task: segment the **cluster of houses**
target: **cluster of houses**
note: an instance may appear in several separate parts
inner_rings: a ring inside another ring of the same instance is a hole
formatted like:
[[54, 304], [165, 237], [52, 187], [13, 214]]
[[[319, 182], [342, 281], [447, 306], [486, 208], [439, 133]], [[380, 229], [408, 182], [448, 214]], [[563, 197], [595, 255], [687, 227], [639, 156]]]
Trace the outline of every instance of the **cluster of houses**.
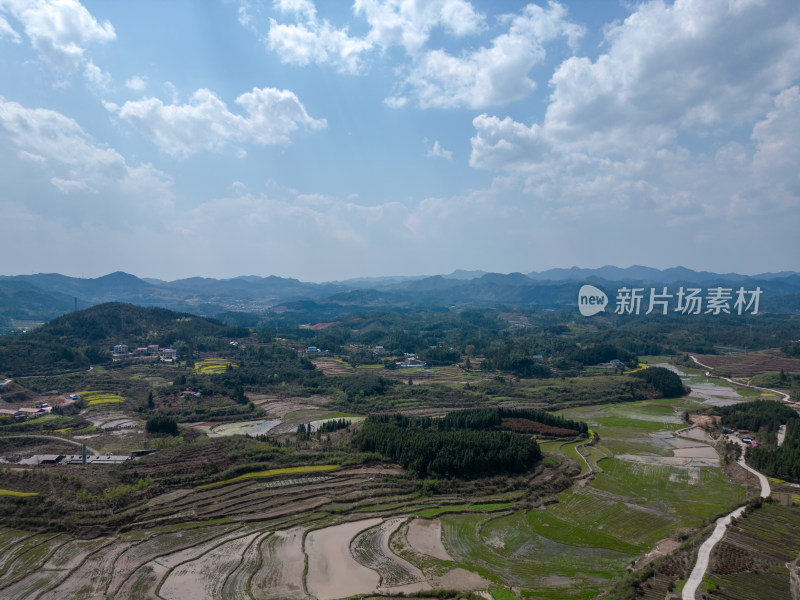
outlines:
[[25, 407], [16, 409], [0, 409], [0, 416], [10, 417], [19, 420], [30, 419], [40, 417], [49, 414], [53, 409], [46, 403], [41, 403], [34, 408]]
[[86, 453], [84, 446], [84, 451], [78, 454], [71, 455], [61, 454], [48, 454], [34, 455], [28, 458], [23, 458], [17, 461], [13, 460], [8, 462], [18, 462], [19, 464], [42, 465], [113, 465], [122, 463], [142, 457], [156, 451], [151, 449], [135, 450], [127, 454], [115, 455], [109, 452], [103, 455], [95, 455]]
[[154, 344], [143, 347], [136, 348], [131, 351], [127, 344], [118, 344], [112, 347], [112, 359], [117, 360], [139, 358], [150, 358], [159, 357], [161, 361], [171, 363], [178, 359], [176, 350], [167, 348], [159, 348], [159, 345]]
[[308, 346], [304, 351], [307, 354], [314, 354], [318, 355], [321, 354], [328, 354], [329, 352], [328, 350], [324, 350], [319, 348], [315, 346]]
[[404, 353], [404, 360], [396, 362], [396, 366], [399, 368], [405, 368], [424, 367], [426, 366], [426, 362], [418, 359], [416, 354], [410, 353]]
[[731, 429], [724, 427], [721, 428], [722, 433], [726, 434], [730, 434], [739, 437], [743, 443], [751, 446], [752, 447], [758, 447], [761, 445], [752, 435], [748, 430], [740, 429]]

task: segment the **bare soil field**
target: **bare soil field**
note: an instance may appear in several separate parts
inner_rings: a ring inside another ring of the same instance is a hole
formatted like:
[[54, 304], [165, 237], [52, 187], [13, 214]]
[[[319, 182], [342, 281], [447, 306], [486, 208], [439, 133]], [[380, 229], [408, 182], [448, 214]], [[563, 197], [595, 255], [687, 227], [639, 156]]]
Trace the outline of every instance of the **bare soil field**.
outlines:
[[343, 362], [335, 360], [312, 359], [311, 362], [326, 375], [340, 375], [354, 372], [352, 366]]
[[742, 354], [712, 355], [696, 355], [698, 361], [713, 368], [716, 374], [732, 377], [748, 377], [768, 371], [779, 371], [783, 370], [787, 373], [800, 373], [800, 359], [788, 357], [776, 349], [771, 349]]
[[[410, 563], [394, 554], [389, 547], [389, 539], [405, 521], [405, 517], [394, 517], [386, 520], [354, 537], [350, 544], [350, 552], [357, 561], [364, 566], [376, 571], [380, 576], [380, 588], [386, 590], [402, 586], [406, 588], [412, 584], [416, 584], [424, 581], [425, 577], [421, 570]], [[414, 586], [420, 589], [428, 586]]]
[[438, 519], [423, 519], [417, 518], [410, 522], [406, 536], [409, 544], [416, 550], [423, 554], [429, 555], [439, 559], [449, 561], [453, 560], [444, 547], [441, 535], [441, 521]]
[[350, 596], [359, 593], [370, 593], [376, 590], [380, 583], [378, 573], [358, 563], [349, 552], [350, 541], [360, 532], [381, 523], [381, 519], [368, 519], [368, 520], [346, 523], [310, 532], [306, 539], [306, 551], [308, 555], [308, 564], [307, 587], [309, 592], [320, 600], [333, 600]]
[[283, 598], [302, 598], [306, 596], [303, 587], [303, 573], [305, 561], [305, 555], [302, 547], [304, 530], [299, 527], [287, 530], [275, 532], [272, 536], [262, 539], [259, 545], [259, 551], [261, 555], [261, 565], [252, 577], [251, 588], [257, 597], [268, 597], [272, 595]]

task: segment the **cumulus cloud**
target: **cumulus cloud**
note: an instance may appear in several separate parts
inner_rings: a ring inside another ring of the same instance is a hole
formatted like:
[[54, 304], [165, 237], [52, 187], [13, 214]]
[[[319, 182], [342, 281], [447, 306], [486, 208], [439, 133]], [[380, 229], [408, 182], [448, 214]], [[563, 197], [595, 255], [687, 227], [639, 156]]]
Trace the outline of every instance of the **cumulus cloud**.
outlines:
[[463, 36], [477, 33], [485, 27], [485, 16], [477, 11], [470, 3], [464, 0], [433, 0], [426, 2], [418, 2], [414, 0], [355, 0], [353, 12], [366, 18], [370, 28], [367, 38], [384, 49], [394, 46], [402, 46], [409, 52], [417, 52], [428, 40], [433, 29], [439, 26], [454, 36]]
[[92, 86], [99, 91], [104, 92], [108, 90], [112, 82], [111, 74], [103, 71], [93, 63], [91, 61], [86, 64], [84, 71], [84, 76], [91, 86]]
[[790, 85], [800, 73], [800, 24], [796, 1], [776, 0], [765, 11], [759, 2], [730, 3], [726, 0], [687, 0], [670, 5], [659, 2], [644, 3], [622, 23], [606, 31], [608, 51], [593, 62], [586, 58], [571, 57], [556, 70], [551, 81], [553, 92], [546, 118], [547, 129], [564, 141], [574, 141], [583, 146], [616, 144], [625, 145], [632, 139], [638, 145], [644, 137], [651, 144], [664, 144], [674, 138], [676, 130], [708, 130], [719, 125], [734, 126], [750, 122], [769, 107], [771, 94]]
[[[551, 80], [552, 95], [542, 123], [527, 124], [484, 114], [475, 118], [470, 163], [473, 167], [509, 173], [523, 178], [528, 195], [559, 205], [558, 211], [586, 213], [590, 204], [600, 210], [645, 208], [671, 215], [667, 223], [681, 223], [689, 219], [748, 214], [754, 210], [784, 210], [800, 197], [797, 181], [798, 142], [791, 136], [800, 126], [797, 87], [788, 87], [800, 77], [800, 12], [793, 1], [775, 1], [766, 12], [758, 2], [730, 3], [724, 0], [687, 0], [670, 4], [655, 2], [638, 5], [628, 19], [606, 30], [606, 51], [593, 61], [573, 56], [557, 68]], [[780, 202], [762, 188], [766, 171], [784, 192]], [[735, 141], [735, 135], [744, 128], [753, 131], [749, 144]]]
[[280, 22], [275, 18], [270, 18], [265, 28], [258, 18], [258, 9], [253, 7], [249, 0], [241, 0], [239, 11], [239, 22], [258, 36], [268, 49], [276, 53], [284, 63], [305, 66], [312, 64], [325, 64], [333, 66], [341, 72], [356, 73], [362, 70], [363, 55], [372, 45], [367, 39], [349, 35], [347, 27], [337, 28], [326, 19], [319, 19], [315, 5], [311, 0], [273, 0], [273, 6], [280, 15], [292, 22]]
[[63, 193], [82, 191], [96, 192], [110, 189], [128, 193], [137, 198], [146, 198], [153, 204], [169, 204], [171, 200], [171, 182], [166, 175], [149, 165], [133, 167], [115, 150], [98, 144], [80, 126], [76, 121], [56, 111], [40, 108], [32, 109], [15, 102], [6, 101], [0, 97], [0, 133], [4, 133], [20, 150], [20, 156], [44, 167], [52, 165], [51, 183]]
[[470, 165], [477, 168], [492, 169], [512, 169], [525, 168], [525, 165], [538, 160], [549, 150], [549, 145], [542, 140], [541, 129], [537, 124], [529, 126], [514, 121], [508, 117], [501, 120], [495, 116], [490, 116], [484, 113], [473, 120], [473, 125], [477, 134], [471, 138], [472, 150], [470, 161]]
[[440, 49], [421, 52], [412, 66], [407, 70], [400, 85], [403, 94], [414, 96], [421, 108], [442, 108], [465, 107], [479, 109], [494, 105], [502, 105], [524, 98], [534, 90], [536, 84], [528, 75], [532, 68], [545, 59], [545, 44], [563, 36], [574, 46], [583, 33], [583, 29], [569, 21], [566, 9], [561, 4], [551, 3], [546, 9], [532, 4], [525, 7], [521, 14], [511, 17], [508, 31], [494, 38], [490, 45], [466, 52], [457, 56]]
[[434, 30], [440, 30], [450, 42], [481, 33], [489, 28], [486, 17], [466, 0], [354, 0], [353, 13], [365, 20], [369, 30], [361, 37], [351, 35], [346, 27], [338, 28], [319, 16], [312, 0], [274, 0], [274, 7], [283, 19], [270, 18], [266, 36], [260, 32], [248, 2], [244, 0], [240, 10], [240, 23], [261, 35], [270, 50], [278, 54], [283, 62], [303, 66], [311, 64], [329, 64], [343, 72], [358, 73], [366, 70], [366, 59], [372, 49], [379, 49], [383, 52], [395, 47], [402, 48], [408, 58], [407, 66], [397, 70], [400, 77], [393, 93], [384, 103], [398, 109], [414, 99], [421, 108], [483, 107], [506, 104], [525, 97], [535, 89], [535, 82], [528, 76], [531, 69], [545, 59], [545, 44], [564, 37], [573, 49], [584, 32], [581, 27], [569, 21], [566, 8], [557, 2], [551, 2], [544, 8], [534, 4], [527, 5], [518, 14], [501, 16], [497, 23], [506, 31], [493, 38], [488, 45], [476, 48], [470, 46], [459, 53], [440, 47], [428, 47]]
[[[72, 70], [83, 62], [87, 47], [92, 43], [103, 43], [113, 40], [116, 36], [113, 26], [108, 21], [98, 22], [78, 0], [0, 0], [0, 10], [9, 14], [23, 25], [24, 30], [32, 45], [43, 58], [55, 66]], [[0, 30], [4, 29], [0, 23]]]
[[146, 77], [138, 76], [139, 75], [129, 78], [125, 83], [127, 88], [133, 91], [143, 91], [147, 86]]
[[230, 111], [225, 103], [209, 90], [201, 89], [194, 93], [187, 104], [165, 104], [159, 99], [151, 97], [125, 103], [119, 110], [119, 116], [128, 121], [134, 128], [152, 141], [163, 151], [172, 156], [183, 157], [202, 151], [218, 151], [233, 143], [254, 143], [260, 145], [275, 145], [288, 144], [292, 134], [302, 126], [311, 130], [324, 129], [327, 125], [326, 119], [315, 119], [310, 117], [296, 95], [290, 91], [271, 88], [255, 88], [250, 92], [240, 95], [234, 102], [244, 110], [244, 114], [237, 114]]
[[271, 18], [269, 30], [265, 41], [269, 49], [277, 53], [283, 62], [303, 66], [313, 63], [318, 64], [330, 64], [345, 72], [356, 73], [362, 69], [362, 54], [372, 46], [367, 40], [349, 36], [347, 28], [336, 29], [326, 19], [320, 22], [314, 18], [304, 22], [289, 24], [282, 24]]

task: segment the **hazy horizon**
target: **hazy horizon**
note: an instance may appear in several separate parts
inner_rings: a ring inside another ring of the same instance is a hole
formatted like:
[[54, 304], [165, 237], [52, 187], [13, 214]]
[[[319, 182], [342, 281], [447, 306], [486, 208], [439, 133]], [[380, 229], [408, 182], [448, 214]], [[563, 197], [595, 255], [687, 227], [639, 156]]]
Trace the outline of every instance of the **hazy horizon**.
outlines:
[[[0, 273], [0, 275], [9, 277], [31, 275], [49, 275], [54, 274], [83, 279], [95, 279], [121, 272], [129, 274], [143, 280], [158, 280], [168, 283], [182, 279], [197, 278], [216, 279], [220, 280], [253, 277], [259, 277], [264, 278], [274, 276], [289, 279], [296, 279], [305, 283], [325, 284], [330, 283], [340, 283], [353, 280], [390, 279], [394, 278], [417, 279], [439, 276], [448, 276], [460, 272], [483, 272], [487, 274], [497, 274], [506, 275], [514, 273], [520, 273], [526, 276], [531, 273], [542, 273], [552, 270], [568, 270], [572, 269], [591, 270], [601, 269], [607, 267], [618, 268], [623, 270], [636, 267], [653, 268], [648, 265], [632, 264], [625, 267], [620, 267], [616, 265], [602, 265], [598, 267], [585, 267], [574, 265], [567, 267], [554, 267], [550, 269], [515, 271], [507, 271], [457, 268], [447, 272], [429, 273], [389, 274], [357, 276], [339, 279], [314, 280], [301, 278], [291, 275], [241, 273], [220, 277], [199, 273], [171, 279], [164, 279], [143, 273], [132, 273], [122, 270], [117, 270], [90, 277], [83, 275], [76, 275], [51, 271], [44, 271], [36, 273]], [[750, 277], [785, 272], [799, 274], [798, 270], [789, 269], [748, 273], [738, 271], [718, 272], [707, 269], [691, 268], [684, 265], [674, 265], [657, 270], [663, 271], [675, 268], [685, 268], [697, 272], [711, 272], [719, 275], [734, 274]]]

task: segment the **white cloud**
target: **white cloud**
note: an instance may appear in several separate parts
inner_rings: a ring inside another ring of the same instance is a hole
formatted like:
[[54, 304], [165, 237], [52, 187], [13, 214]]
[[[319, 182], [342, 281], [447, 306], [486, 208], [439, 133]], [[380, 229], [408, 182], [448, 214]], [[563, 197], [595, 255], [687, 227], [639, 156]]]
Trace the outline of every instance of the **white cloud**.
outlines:
[[219, 151], [232, 142], [253, 143], [260, 145], [289, 144], [291, 134], [302, 126], [312, 130], [325, 128], [327, 124], [325, 120], [310, 117], [296, 95], [290, 91], [271, 88], [254, 88], [252, 92], [242, 94], [234, 102], [244, 109], [245, 115], [232, 113], [224, 102], [208, 89], [200, 89], [193, 94], [188, 104], [176, 104], [166, 105], [156, 97], [126, 102], [119, 111], [119, 115], [168, 154], [182, 158], [201, 151]]
[[92, 43], [103, 43], [115, 39], [116, 35], [113, 26], [107, 21], [99, 23], [78, 0], [0, 0], [0, 10], [9, 14], [22, 23], [24, 30], [32, 45], [42, 57], [57, 67], [73, 69], [83, 62], [86, 49]]
[[115, 190], [130, 194], [139, 203], [154, 205], [163, 205], [171, 203], [171, 182], [166, 175], [148, 164], [132, 168], [119, 153], [112, 149], [98, 144], [82, 129], [76, 121], [52, 110], [27, 108], [16, 102], [8, 102], [0, 97], [0, 133], [4, 132], [13, 143], [20, 148], [20, 157], [45, 167], [52, 165], [50, 182], [64, 193], [79, 191]]
[[15, 31], [4, 17], [0, 16], [0, 39], [5, 38], [9, 38], [12, 42], [17, 43], [21, 43], [21, 39], [18, 33]]
[[542, 141], [540, 128], [536, 123], [529, 127], [507, 117], [502, 120], [494, 116], [483, 114], [472, 120], [477, 134], [471, 138], [472, 150], [470, 161], [470, 165], [477, 168], [492, 169], [511, 169], [524, 168], [526, 164], [538, 161], [549, 148], [548, 144]]
[[452, 151], [443, 148], [438, 140], [435, 140], [433, 147], [428, 149], [425, 157], [434, 158], [443, 158], [449, 161], [452, 161]]
[[39, 154], [29, 152], [24, 150], [20, 150], [17, 154], [21, 158], [28, 161], [44, 166], [47, 164], [47, 160]]
[[800, 179], [800, 171], [798, 167], [800, 163], [800, 108], [800, 92], [797, 85], [782, 92], [775, 97], [774, 108], [767, 113], [766, 118], [755, 125], [752, 136], [757, 145], [754, 161], [755, 168], [760, 172], [766, 174], [772, 174], [793, 177], [796, 184]]
[[112, 81], [111, 75], [103, 71], [93, 63], [91, 61], [86, 64], [84, 71], [84, 77], [94, 88], [101, 92], [109, 91]]
[[428, 40], [433, 29], [439, 25], [449, 33], [458, 36], [463, 36], [480, 32], [485, 26], [485, 16], [475, 10], [471, 3], [464, 0], [433, 0], [426, 2], [420, 2], [413, 0], [355, 0], [354, 12], [365, 17], [370, 26], [370, 32], [366, 38], [385, 49], [391, 46], [403, 46], [409, 53], [417, 52]]
[[240, 0], [239, 13], [239, 23], [254, 32], [269, 49], [277, 54], [284, 63], [305, 66], [312, 64], [327, 64], [333, 66], [342, 72], [356, 73], [362, 70], [362, 56], [371, 46], [370, 42], [362, 38], [350, 36], [347, 28], [337, 28], [326, 19], [318, 19], [315, 4], [310, 0], [274, 0], [273, 4], [277, 12], [293, 21], [288, 23], [280, 22], [273, 18], [269, 19], [269, 26], [263, 26], [258, 16], [258, 7], [253, 7], [249, 0]]
[[[721, 0], [687, 0], [673, 4], [651, 2], [637, 6], [629, 18], [606, 31], [607, 51], [594, 61], [575, 57], [567, 59], [556, 70], [551, 80], [552, 94], [543, 122], [530, 125], [483, 114], [475, 119], [470, 163], [473, 167], [505, 172], [522, 178], [527, 193], [562, 215], [584, 216], [592, 211], [648, 209], [663, 214], [665, 224], [686, 223], [693, 219], [732, 218], [762, 210], [769, 214], [786, 209], [800, 198], [796, 167], [800, 154], [793, 133], [800, 128], [800, 104], [796, 87], [787, 88], [800, 77], [800, 11], [796, 2], [771, 2], [769, 12], [757, 3], [731, 3]], [[741, 129], [754, 131], [750, 144], [735, 141]], [[769, 193], [767, 180], [781, 193]]]
[[408, 101], [408, 98], [403, 96], [394, 96], [392, 97], [388, 97], [384, 99], [384, 103], [391, 108], [395, 109], [399, 109], [407, 105]]
[[356, 73], [362, 69], [362, 54], [372, 46], [367, 40], [349, 36], [347, 28], [337, 29], [326, 20], [319, 22], [314, 18], [308, 21], [292, 24], [282, 24], [273, 19], [270, 20], [270, 27], [265, 41], [269, 49], [277, 53], [283, 62], [303, 66], [313, 63], [333, 65], [343, 72]]
[[564, 36], [573, 47], [583, 33], [582, 28], [569, 21], [566, 9], [558, 3], [552, 3], [545, 9], [531, 3], [520, 14], [509, 18], [509, 31], [494, 38], [490, 45], [455, 56], [441, 49], [422, 51], [404, 75], [401, 87], [407, 94], [415, 97], [421, 108], [450, 108], [464, 106], [475, 109], [504, 104], [524, 98], [534, 90], [536, 84], [528, 75], [532, 68], [543, 61], [546, 55], [544, 44]]
[[307, 20], [314, 20], [316, 17], [316, 8], [311, 0], [275, 0], [274, 5], [280, 12], [293, 14], [304, 17]]
[[64, 194], [68, 194], [81, 191], [95, 194], [99, 193], [84, 181], [63, 179], [58, 177], [52, 177], [50, 182]]
[[488, 27], [485, 16], [466, 0], [354, 0], [353, 13], [366, 21], [369, 31], [361, 37], [350, 35], [347, 27], [338, 28], [319, 16], [315, 4], [310, 0], [274, 0], [273, 5], [282, 19], [270, 18], [266, 36], [259, 29], [253, 7], [247, 0], [241, 0], [239, 21], [260, 36], [270, 50], [278, 54], [283, 62], [300, 66], [328, 64], [343, 72], [358, 73], [365, 71], [367, 54], [375, 47], [385, 52], [394, 47], [403, 48], [408, 59], [397, 72], [400, 77], [393, 94], [384, 101], [388, 107], [399, 108], [413, 98], [423, 108], [483, 107], [506, 104], [523, 98], [533, 91], [535, 83], [529, 76], [531, 69], [545, 59], [545, 44], [564, 37], [573, 50], [584, 29], [569, 21], [566, 8], [557, 2], [551, 2], [544, 8], [534, 4], [526, 5], [517, 15], [502, 15], [497, 23], [508, 30], [481, 47], [469, 46], [460, 53], [428, 46], [434, 31], [441, 30], [449, 47], [453, 41], [484, 32]]
[[659, 1], [643, 4], [627, 19], [607, 32], [608, 51], [593, 62], [586, 58], [571, 57], [557, 69], [551, 81], [553, 92], [546, 119], [547, 130], [564, 142], [574, 142], [581, 147], [638, 144], [666, 145], [674, 138], [677, 130], [709, 131], [718, 126], [729, 127], [751, 122], [769, 107], [771, 94], [790, 85], [800, 75], [800, 23], [797, 3], [792, 0], [774, 0], [766, 11], [758, 2], [730, 4], [727, 0], [686, 0], [670, 6]]
[[[275, 0], [274, 5], [277, 11], [295, 22], [280, 22], [274, 18], [269, 20], [268, 32], [263, 38], [268, 48], [279, 55], [283, 62], [300, 66], [312, 64], [330, 64], [342, 72], [359, 73], [364, 69], [364, 56], [376, 45], [384, 49], [396, 45], [403, 46], [408, 52], [416, 52], [428, 39], [433, 28], [440, 26], [451, 35], [462, 36], [480, 31], [484, 26], [484, 16], [477, 12], [466, 0], [434, 0], [422, 3], [411, 0], [356, 0], [353, 7], [355, 14], [365, 18], [371, 30], [365, 37], [351, 36], [347, 27], [337, 28], [326, 19], [319, 19], [314, 3], [309, 0]], [[240, 22], [257, 32], [249, 3], [245, 2], [240, 7]]]
[[129, 78], [125, 83], [126, 87], [134, 91], [143, 91], [147, 86], [146, 77], [138, 76], [139, 75]]

